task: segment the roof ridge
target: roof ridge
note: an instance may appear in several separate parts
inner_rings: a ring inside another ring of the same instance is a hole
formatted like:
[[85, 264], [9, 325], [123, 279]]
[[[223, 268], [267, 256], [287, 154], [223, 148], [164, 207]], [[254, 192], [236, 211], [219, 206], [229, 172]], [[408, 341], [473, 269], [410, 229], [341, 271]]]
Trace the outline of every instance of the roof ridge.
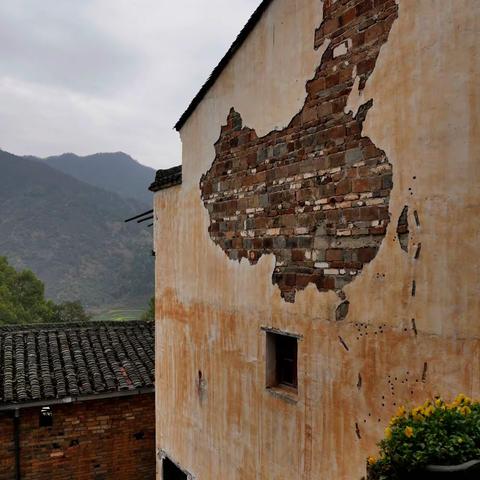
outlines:
[[214, 69], [195, 97], [193, 99], [174, 127], [178, 131], [180, 130], [214, 84], [235, 54], [241, 47], [246, 39], [262, 17], [264, 13], [273, 0], [263, 0], [251, 16], [247, 23], [240, 32], [226, 53]]
[[154, 324], [154, 321], [148, 320], [135, 320], [117, 321], [111, 320], [107, 321], [95, 320], [94, 321], [55, 323], [35, 323], [13, 324], [0, 325], [0, 333], [11, 332], [27, 332], [41, 330], [64, 330], [84, 328], [93, 328], [108, 327], [125, 328], [131, 326], [145, 325], [148, 326]]
[[154, 192], [174, 186], [182, 184], [182, 165], [178, 165], [165, 169], [161, 169], [157, 170], [154, 182], [150, 185], [149, 190]]

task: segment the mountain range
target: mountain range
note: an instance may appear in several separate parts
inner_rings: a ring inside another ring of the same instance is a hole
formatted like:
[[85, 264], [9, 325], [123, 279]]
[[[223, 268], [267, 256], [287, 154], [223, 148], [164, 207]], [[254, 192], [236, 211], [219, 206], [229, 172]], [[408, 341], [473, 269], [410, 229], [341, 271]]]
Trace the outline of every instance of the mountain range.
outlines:
[[80, 300], [87, 308], [114, 306], [128, 307], [145, 304], [153, 292], [152, 230], [144, 224], [124, 223], [125, 219], [151, 208], [151, 198], [147, 189], [154, 177], [154, 169], [146, 168], [124, 153], [100, 154], [84, 157], [68, 154], [44, 159], [16, 156], [0, 149], [0, 256], [6, 256], [9, 262], [18, 269], [29, 268], [45, 283], [47, 296], [55, 301]]
[[155, 170], [140, 164], [128, 155], [122, 152], [114, 153], [99, 153], [81, 157], [71, 153], [67, 153], [57, 156], [52, 156], [42, 159], [46, 164], [62, 172], [86, 183], [118, 194], [123, 197], [136, 199], [148, 205], [152, 204], [152, 193], [148, 191], [148, 187], [155, 175]]

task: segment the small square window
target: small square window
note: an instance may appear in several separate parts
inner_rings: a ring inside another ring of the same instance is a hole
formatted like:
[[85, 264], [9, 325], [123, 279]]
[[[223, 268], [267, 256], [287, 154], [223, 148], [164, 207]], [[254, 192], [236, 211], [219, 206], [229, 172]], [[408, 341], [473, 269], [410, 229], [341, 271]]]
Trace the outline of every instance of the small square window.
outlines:
[[46, 406], [41, 408], [40, 412], [39, 421], [39, 427], [52, 427], [53, 425], [53, 413], [50, 407]]
[[298, 353], [298, 338], [292, 335], [266, 331], [266, 384], [267, 388], [283, 388], [287, 390], [296, 392], [298, 388], [297, 359]]

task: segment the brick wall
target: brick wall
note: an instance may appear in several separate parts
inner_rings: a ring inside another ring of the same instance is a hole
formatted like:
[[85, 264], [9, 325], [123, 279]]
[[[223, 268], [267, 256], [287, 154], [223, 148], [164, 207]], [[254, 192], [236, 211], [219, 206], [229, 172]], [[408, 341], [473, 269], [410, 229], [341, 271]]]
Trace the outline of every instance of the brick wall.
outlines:
[[0, 414], [0, 480], [10, 480], [15, 478], [15, 463], [14, 454], [13, 431], [13, 416], [9, 414]]
[[215, 146], [216, 156], [211, 168], [201, 179], [202, 198], [210, 216], [209, 235], [232, 260], [248, 259], [254, 265], [263, 254], [273, 254], [277, 260], [272, 280], [280, 289], [285, 301], [295, 302], [295, 292], [312, 283], [321, 291], [336, 290], [343, 296], [342, 289], [376, 256], [390, 220], [389, 203], [393, 180], [392, 166], [382, 149], [362, 134], [363, 125], [372, 102], [367, 99], [355, 116], [345, 108], [353, 88], [363, 89], [375, 66], [380, 49], [386, 43], [398, 10], [395, 0], [326, 0], [324, 4], [324, 19], [315, 36], [315, 44], [317, 48], [329, 42], [314, 78], [306, 84], [306, 103], [285, 129], [274, 131], [263, 137], [258, 137], [256, 131], [243, 125], [241, 115], [232, 108]]
[[[153, 393], [117, 399], [100, 400], [53, 406], [53, 427], [39, 427], [40, 408], [32, 408], [21, 410], [21, 428], [20, 432], [22, 480], [128, 480], [139, 479], [146, 480], [155, 478], [155, 414]], [[11, 414], [3, 413], [0, 417], [0, 480], [10, 480], [15, 479], [13, 435], [13, 420]]]

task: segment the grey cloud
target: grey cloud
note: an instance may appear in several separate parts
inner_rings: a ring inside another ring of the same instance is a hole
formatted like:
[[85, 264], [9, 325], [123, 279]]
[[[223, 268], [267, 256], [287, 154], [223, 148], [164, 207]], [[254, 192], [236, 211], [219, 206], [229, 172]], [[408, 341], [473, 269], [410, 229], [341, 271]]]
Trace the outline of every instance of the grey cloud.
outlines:
[[156, 167], [165, 167], [181, 162], [181, 147], [178, 134], [172, 130], [174, 124], [236, 36], [260, 0], [242, 0], [236, 3], [220, 0], [95, 0], [0, 0], [0, 147], [14, 153], [46, 156], [71, 151], [82, 155], [102, 151], [125, 151], [141, 162]]
[[75, 2], [56, 0], [26, 0], [16, 2], [4, 1], [0, 3], [0, 71], [32, 81], [49, 85], [56, 85], [73, 90], [99, 94], [105, 94], [135, 77], [140, 67], [140, 59], [138, 53], [124, 45], [120, 46], [100, 28], [92, 28], [86, 9], [87, 2], [79, 1]]

